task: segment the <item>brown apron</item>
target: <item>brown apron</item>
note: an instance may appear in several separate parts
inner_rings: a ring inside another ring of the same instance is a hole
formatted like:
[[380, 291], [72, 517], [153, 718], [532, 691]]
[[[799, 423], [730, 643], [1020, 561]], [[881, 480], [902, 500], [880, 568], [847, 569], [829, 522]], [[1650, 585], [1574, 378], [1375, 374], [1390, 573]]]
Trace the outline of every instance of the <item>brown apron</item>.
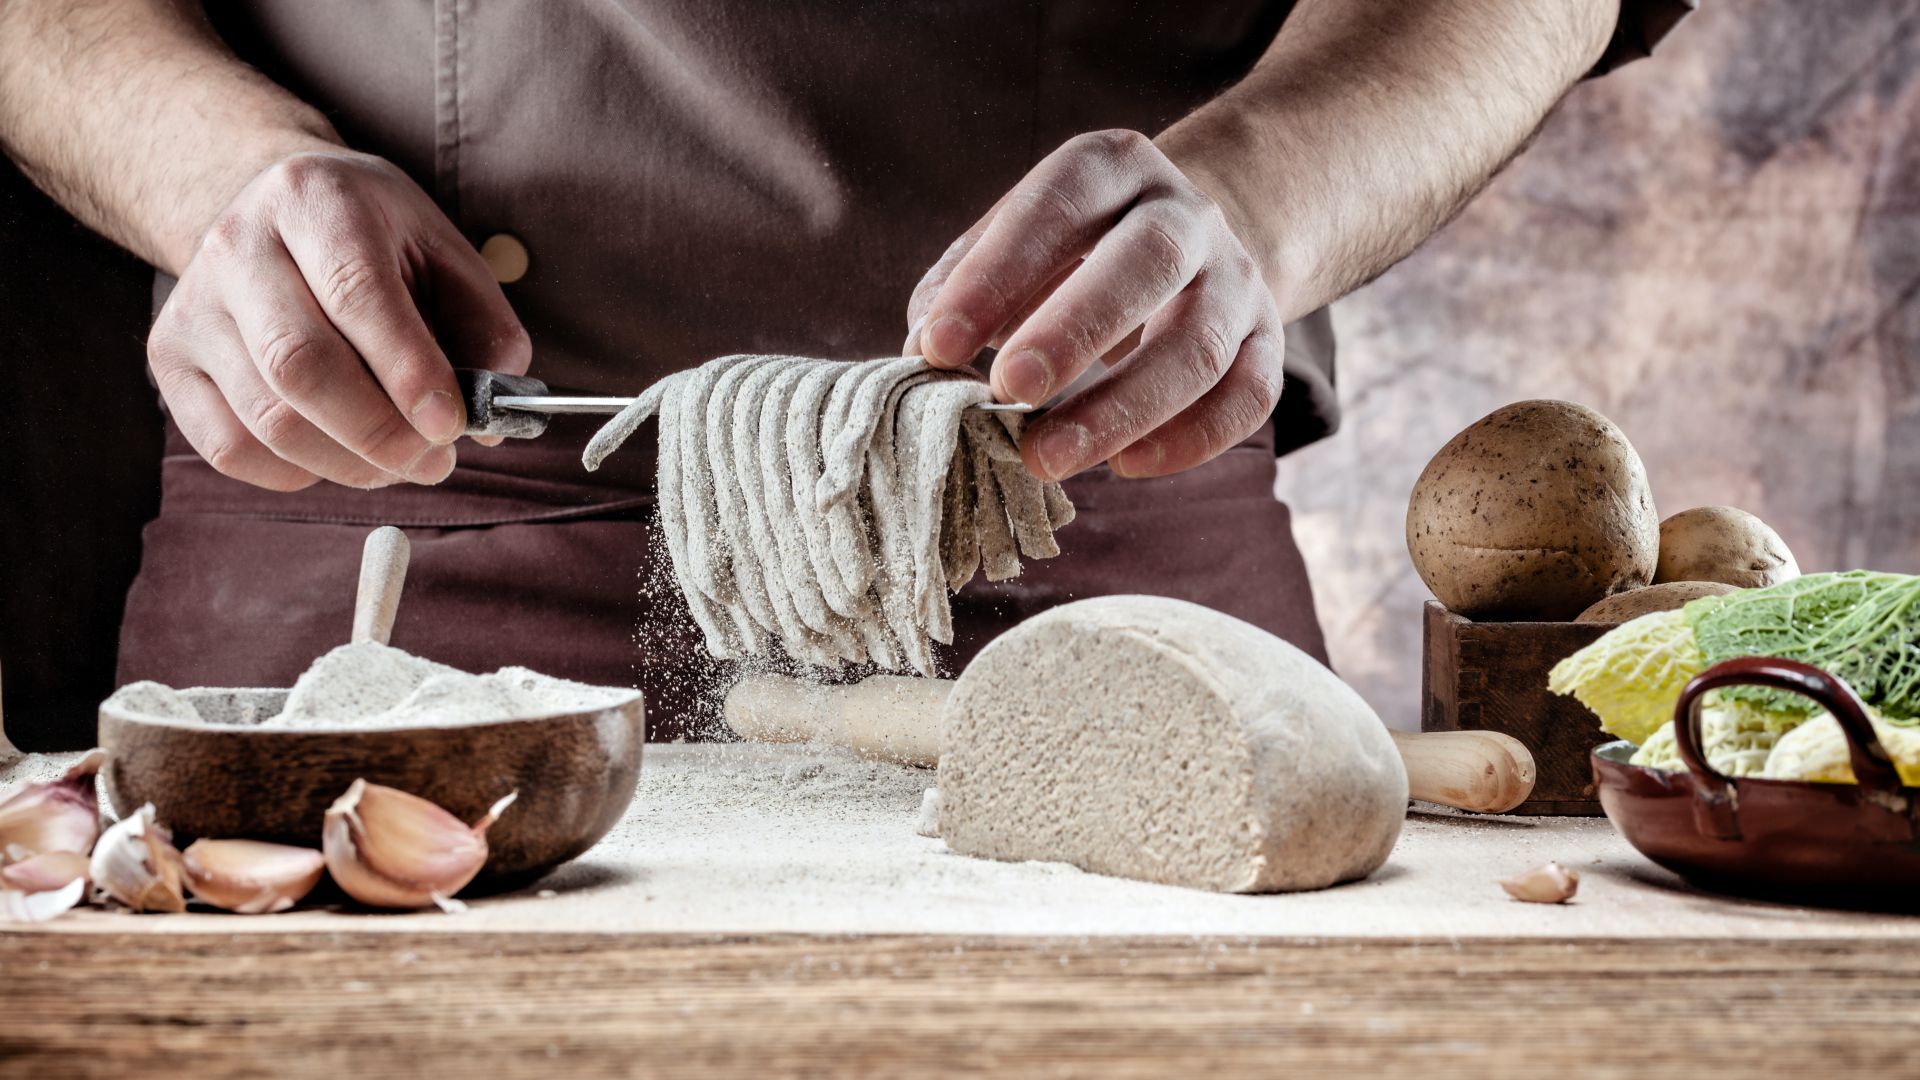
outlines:
[[[909, 290], [938, 254], [1040, 158], [1074, 134], [1113, 126], [1156, 132], [1239, 77], [1269, 44], [1290, 5], [1259, 0], [1189, 3], [1007, 2], [745, 4], [688, 0], [498, 3], [469, 0], [363, 0], [351, 14], [303, 0], [212, 5], [219, 28], [241, 55], [325, 111], [350, 143], [406, 168], [476, 244], [505, 233], [528, 249], [529, 271], [504, 289], [534, 339], [533, 372], [558, 389], [632, 393], [665, 373], [743, 350], [864, 359], [898, 350]], [[440, 487], [355, 492], [324, 484], [284, 496], [221, 478], [170, 428], [160, 516], [146, 529], [143, 567], [128, 599], [118, 675], [181, 684], [286, 685], [313, 657], [346, 637], [359, 544], [370, 525], [408, 526], [415, 553], [393, 643], [469, 670], [519, 663], [563, 676], [646, 688], [657, 734], [688, 730], [714, 673], [651, 555], [651, 429], [597, 475], [577, 465], [589, 424], [562, 422], [540, 440], [461, 449], [460, 468]], [[956, 601], [956, 667], [994, 635], [1035, 611], [1073, 598], [1128, 591], [1173, 595], [1235, 613], [1326, 659], [1304, 568], [1274, 489], [1274, 456], [1329, 433], [1335, 421], [1331, 332], [1324, 311], [1289, 329], [1286, 394], [1272, 424], [1247, 444], [1183, 476], [1132, 483], [1098, 468], [1068, 484], [1082, 516], [1062, 533], [1063, 554], [998, 587], [975, 581]]]
[[[413, 557], [391, 642], [410, 651], [475, 671], [513, 664], [589, 682], [644, 688], [654, 736], [700, 735], [728, 669], [708, 659], [655, 544], [645, 478], [568, 502], [563, 486], [538, 475], [550, 447], [575, 458], [588, 425], [567, 420], [540, 440], [470, 453], [439, 499], [421, 491], [411, 513], [321, 495], [281, 516], [235, 504], [232, 483], [215, 472], [170, 427], [162, 512], [146, 529], [143, 568], [129, 595], [120, 653], [121, 681], [150, 678], [178, 685], [287, 685], [317, 654], [347, 639], [361, 544], [370, 526], [397, 520], [407, 523]], [[1099, 468], [1067, 483], [1081, 516], [1060, 533], [1061, 556], [1028, 564], [1020, 579], [993, 586], [978, 578], [954, 599], [956, 646], [940, 651], [943, 668], [955, 673], [986, 641], [1033, 613], [1070, 599], [1119, 592], [1151, 592], [1191, 599], [1266, 626], [1324, 659], [1324, 648], [1285, 506], [1273, 498], [1274, 461], [1270, 429], [1202, 469], [1160, 480], [1126, 482]], [[629, 445], [651, 445], [650, 424]]]

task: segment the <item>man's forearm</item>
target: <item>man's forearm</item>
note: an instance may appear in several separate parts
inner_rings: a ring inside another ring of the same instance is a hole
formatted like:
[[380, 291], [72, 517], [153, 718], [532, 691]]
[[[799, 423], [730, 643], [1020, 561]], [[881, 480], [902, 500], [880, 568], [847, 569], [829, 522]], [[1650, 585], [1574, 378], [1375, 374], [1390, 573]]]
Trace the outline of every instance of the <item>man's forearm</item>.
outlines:
[[1615, 23], [1617, 0], [1309, 0], [1301, 5], [1248, 78], [1155, 139], [1166, 153], [1221, 203], [1262, 265], [1286, 318], [1296, 318], [1355, 288], [1405, 256], [1442, 225], [1518, 150], [1565, 91], [1596, 62]]
[[192, 0], [16, 0], [0, 4], [0, 147], [39, 186], [85, 223], [170, 273], [183, 270], [207, 225], [248, 180], [272, 162], [298, 151], [337, 146], [338, 138], [322, 115], [235, 58], [212, 32]]

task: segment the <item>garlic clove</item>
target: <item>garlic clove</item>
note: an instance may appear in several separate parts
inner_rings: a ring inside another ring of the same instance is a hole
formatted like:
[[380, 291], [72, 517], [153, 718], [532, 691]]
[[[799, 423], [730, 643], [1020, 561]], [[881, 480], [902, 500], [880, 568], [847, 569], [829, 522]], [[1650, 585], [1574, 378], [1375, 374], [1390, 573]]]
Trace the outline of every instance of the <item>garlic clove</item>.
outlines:
[[79, 905], [84, 895], [86, 887], [85, 878], [75, 878], [64, 886], [55, 890], [29, 892], [12, 890], [0, 890], [0, 922], [45, 922]]
[[325, 860], [320, 850], [242, 839], [197, 841], [182, 852], [182, 864], [189, 890], [195, 899], [223, 910], [244, 914], [276, 913], [287, 910], [304, 898], [317, 884], [325, 870]]
[[101, 831], [95, 776], [106, 757], [104, 750], [93, 750], [56, 781], [24, 785], [0, 803], [0, 863], [16, 862], [44, 852], [72, 852], [84, 855], [92, 848]]
[[1578, 873], [1555, 862], [1548, 862], [1510, 879], [1502, 880], [1499, 885], [1513, 898], [1522, 901], [1540, 903], [1565, 903], [1577, 893], [1579, 882]]
[[184, 910], [183, 872], [180, 852], [172, 845], [169, 832], [155, 822], [155, 808], [149, 803], [106, 830], [95, 845], [89, 868], [92, 881], [100, 892], [135, 911], [179, 912]]
[[471, 827], [430, 801], [402, 791], [357, 779], [326, 813], [323, 829], [323, 850], [327, 868], [340, 888], [358, 902], [377, 907], [415, 909], [437, 904], [449, 912], [464, 909], [453, 897], [477, 875], [487, 859], [486, 831], [517, 795], [513, 792], [497, 802]]
[[88, 876], [89, 860], [87, 855], [69, 851], [47, 851], [0, 867], [0, 887], [27, 893], [47, 892], [63, 889], [75, 880], [85, 881]]

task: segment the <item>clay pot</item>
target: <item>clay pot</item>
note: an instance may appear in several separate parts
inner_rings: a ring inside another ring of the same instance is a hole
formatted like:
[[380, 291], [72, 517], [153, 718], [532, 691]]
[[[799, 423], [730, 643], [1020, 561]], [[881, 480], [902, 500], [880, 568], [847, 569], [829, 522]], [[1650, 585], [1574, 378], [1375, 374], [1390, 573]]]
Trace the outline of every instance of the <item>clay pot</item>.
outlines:
[[[1717, 891], [1843, 906], [1912, 908], [1920, 885], [1920, 790], [1902, 785], [1857, 696], [1842, 679], [1809, 665], [1777, 658], [1750, 657], [1725, 661], [1696, 676], [1685, 688], [1675, 706], [1675, 742], [1688, 771], [1673, 771], [1628, 764], [1635, 746], [1620, 740], [1595, 748], [1591, 760], [1601, 805], [1619, 832], [1641, 853], [1699, 886]], [[1835, 716], [1847, 738], [1857, 785], [1727, 777], [1710, 767], [1699, 745], [1698, 699], [1710, 689], [1737, 684], [1761, 685], [1801, 693]]]

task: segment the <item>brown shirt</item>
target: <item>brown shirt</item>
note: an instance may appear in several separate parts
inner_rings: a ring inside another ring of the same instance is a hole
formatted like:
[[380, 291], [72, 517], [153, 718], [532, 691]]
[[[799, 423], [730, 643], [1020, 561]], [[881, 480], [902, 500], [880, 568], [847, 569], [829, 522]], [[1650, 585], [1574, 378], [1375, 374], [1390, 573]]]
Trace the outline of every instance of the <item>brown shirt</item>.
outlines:
[[[1271, 42], [1292, 4], [1268, 0], [1114, 3], [1097, 0], [748, 4], [670, 0], [477, 4], [474, 0], [360, 0], [351, 12], [305, 0], [258, 0], [214, 7], [220, 28], [241, 55], [326, 111], [352, 145], [390, 158], [414, 176], [477, 245], [500, 233], [517, 238], [531, 254], [527, 275], [505, 289], [535, 341], [535, 375], [560, 388], [631, 393], [661, 375], [728, 353], [753, 350], [858, 359], [898, 351], [910, 289], [942, 250], [1047, 152], [1082, 131], [1120, 127], [1155, 133], [1241, 77]], [[1336, 424], [1332, 336], [1324, 311], [1289, 332], [1288, 383], [1276, 425], [1280, 453], [1325, 435]], [[1630, 0], [1602, 70], [1646, 51], [1686, 7], [1679, 0]]]

